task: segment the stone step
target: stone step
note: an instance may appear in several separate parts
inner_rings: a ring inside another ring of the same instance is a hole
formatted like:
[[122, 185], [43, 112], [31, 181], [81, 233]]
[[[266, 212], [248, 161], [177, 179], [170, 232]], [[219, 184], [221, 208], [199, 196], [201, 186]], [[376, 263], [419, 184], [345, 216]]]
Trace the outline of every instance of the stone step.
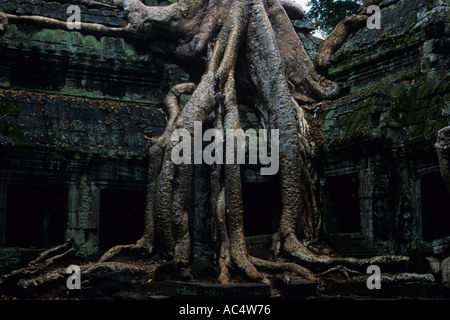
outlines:
[[361, 296], [383, 298], [398, 298], [402, 297], [415, 298], [435, 298], [441, 296], [442, 294], [440, 285], [433, 283], [416, 282], [394, 283], [388, 283], [382, 284], [380, 289], [368, 289], [366, 282], [354, 281], [350, 281], [346, 282], [331, 282], [326, 284], [324, 290], [325, 295], [330, 296]]
[[266, 284], [256, 283], [250, 283], [228, 284], [224, 285], [220, 284], [215, 284], [192, 282], [187, 282], [167, 280], [162, 283], [161, 290], [162, 294], [167, 296], [188, 298], [186, 297], [205, 298], [216, 298], [223, 299], [221, 298], [238, 299], [270, 299], [270, 286]]
[[275, 280], [276, 287], [281, 290], [285, 299], [300, 299], [309, 297], [317, 295], [317, 282], [310, 281], [305, 279], [293, 280], [288, 283], [284, 282], [280, 277], [276, 277]]
[[172, 298], [172, 297], [165, 295], [150, 295], [148, 296], [149, 300], [153, 300], [157, 301], [164, 300], [168, 300]]
[[367, 240], [351, 239], [328, 239], [324, 242], [334, 251], [332, 252], [341, 256], [361, 257], [365, 257], [372, 256], [379, 254], [378, 250], [369, 244]]

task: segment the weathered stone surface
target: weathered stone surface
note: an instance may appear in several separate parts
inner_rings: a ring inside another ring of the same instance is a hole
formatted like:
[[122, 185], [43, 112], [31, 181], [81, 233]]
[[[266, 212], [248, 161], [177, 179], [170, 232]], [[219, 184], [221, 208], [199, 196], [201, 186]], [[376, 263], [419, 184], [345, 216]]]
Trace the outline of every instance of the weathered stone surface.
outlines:
[[250, 255], [264, 259], [268, 259], [269, 257], [270, 249], [272, 245], [272, 236], [270, 235], [264, 235], [260, 236], [251, 236], [246, 238], [246, 244], [248, 248], [249, 252]]
[[249, 299], [253, 298], [256, 299], [266, 299], [270, 297], [270, 285], [257, 283], [244, 283], [223, 285], [219, 284], [213, 284], [189, 282], [169, 281], [164, 281], [162, 288], [163, 294], [168, 296], [181, 297], [212, 298], [219, 299], [217, 298], [234, 299], [240, 299], [244, 298]]
[[[149, 129], [154, 135], [160, 134], [165, 128], [165, 117], [161, 111], [162, 100], [172, 81], [178, 82], [185, 73], [173, 65], [156, 58], [147, 52], [140, 52], [131, 44], [121, 38], [91, 36], [70, 30], [43, 29], [28, 25], [11, 24], [0, 40], [0, 137], [0, 175], [5, 184], [15, 183], [24, 184], [48, 182], [48, 177], [54, 177], [50, 183], [56, 187], [68, 189], [68, 211], [61, 213], [68, 216], [64, 236], [76, 238], [79, 256], [87, 256], [97, 253], [99, 248], [100, 190], [107, 188], [121, 188], [131, 190], [146, 190], [147, 156], [144, 132]], [[5, 0], [0, 5], [1, 11], [19, 15], [36, 14], [63, 20], [67, 19], [66, 9], [70, 4], [65, 1]], [[117, 27], [123, 25], [122, 11], [111, 7], [112, 1], [106, 1], [78, 3], [83, 21], [101, 23], [108, 26]], [[4, 220], [8, 209], [0, 208], [0, 220]], [[0, 233], [0, 247], [4, 246], [4, 229]], [[8, 190], [4, 187], [1, 198], [6, 197]]]
[[123, 284], [127, 284], [130, 283], [131, 279], [131, 270], [128, 268], [124, 268], [123, 270], [112, 272], [101, 273], [92, 275], [90, 279], [90, 284], [94, 286], [100, 286], [104, 283], [107, 282], [111, 282]]
[[[119, 299], [125, 299], [140, 300], [145, 299], [144, 294], [138, 290], [135, 290], [137, 287], [132, 285], [132, 278], [131, 271], [128, 267], [121, 270], [113, 272], [106, 272], [94, 274], [89, 278], [88, 286], [84, 288], [81, 292], [84, 298], [93, 299], [99, 298], [100, 299], [110, 298]], [[128, 292], [132, 289], [133, 293]]]
[[448, 289], [450, 289], [450, 257], [448, 257], [441, 262], [442, 281], [443, 286]]
[[280, 277], [275, 277], [276, 284], [277, 288], [279, 288], [282, 293], [284, 298], [289, 299], [294, 299], [305, 298], [317, 295], [317, 291], [318, 283], [304, 279], [285, 281], [287, 280]]
[[[68, 19], [67, 8], [73, 3], [68, 3], [62, 0], [45, 1], [39, 0], [23, 0], [19, 1], [13, 0], [4, 0], [2, 4], [2, 8], [5, 12], [26, 15], [32, 15], [39, 14], [46, 17], [57, 19]], [[116, 8], [112, 7], [114, 1], [108, 0], [94, 1], [96, 2], [82, 1], [75, 3], [80, 9], [83, 22], [95, 22], [104, 24], [110, 26], [115, 27], [123, 25], [122, 12]]]
[[435, 146], [438, 156], [440, 167], [441, 174], [450, 194], [450, 126], [442, 129], [438, 132], [437, 137], [437, 142]]
[[406, 78], [393, 80], [383, 85], [340, 100], [325, 106], [322, 118], [323, 138], [330, 142], [326, 145], [329, 149], [334, 143], [340, 146], [344, 143], [357, 143], [381, 140], [388, 140], [401, 146], [405, 144], [409, 145], [418, 140], [423, 141], [424, 138], [430, 141], [436, 136], [437, 131], [448, 125], [450, 121], [450, 115], [447, 97], [450, 91], [450, 82], [446, 79], [430, 83], [416, 83], [413, 78]]
[[214, 279], [218, 276], [218, 272], [215, 269], [212, 263], [203, 259], [197, 259], [195, 260], [194, 260], [191, 266], [191, 272], [193, 277], [197, 280], [201, 280]]
[[[361, 233], [339, 235], [340, 243], [333, 236], [328, 237], [338, 252], [351, 255], [356, 251], [400, 253], [416, 250], [427, 254], [441, 254], [448, 251], [450, 240], [441, 233], [436, 239], [426, 239], [427, 218], [423, 208], [424, 204], [422, 184], [423, 177], [439, 172], [439, 163], [434, 148], [438, 131], [450, 124], [449, 85], [448, 71], [450, 67], [449, 59], [442, 49], [448, 38], [449, 5], [444, 1], [404, 0], [393, 0], [381, 2], [381, 30], [362, 28], [350, 36], [332, 59], [329, 76], [339, 82], [348, 94], [338, 100], [323, 102], [317, 105], [321, 119], [321, 141], [319, 158], [323, 166], [323, 185], [327, 185], [327, 179], [351, 173], [358, 175], [359, 183], [358, 191], [361, 221]], [[352, 245], [353, 236], [365, 238], [357, 241], [362, 247], [358, 251], [356, 245]], [[378, 208], [381, 203], [385, 213], [383, 217], [377, 217]], [[445, 216], [441, 216], [442, 223], [448, 223]], [[441, 209], [445, 214], [445, 206], [444, 200]], [[440, 182], [436, 181], [433, 186], [437, 188]]]
[[381, 29], [373, 29], [363, 28], [354, 34], [350, 36], [332, 60], [329, 74], [342, 82], [351, 92], [355, 92], [365, 87], [412, 72], [420, 72], [426, 80], [430, 81], [445, 77], [450, 64], [449, 57], [441, 54], [438, 48], [431, 53], [423, 52], [424, 42], [436, 38], [439, 42], [448, 35], [448, 28], [444, 27], [449, 18], [449, 4], [444, 2], [437, 2], [431, 3], [425, 0], [398, 0], [381, 3]]
[[19, 90], [0, 90], [0, 111], [2, 115], [0, 122], [0, 134], [5, 141], [4, 145], [40, 145], [47, 146], [53, 149], [81, 151], [90, 153], [110, 151], [117, 155], [132, 151], [142, 156], [145, 145], [144, 130], [149, 129], [156, 134], [161, 134], [165, 126], [165, 118], [159, 109], [142, 105], [127, 104], [109, 100], [105, 100], [69, 97], [61, 95], [54, 95], [50, 97], [42, 94]]
[[157, 282], [160, 282], [166, 280], [175, 280], [179, 279], [181, 270], [180, 266], [174, 261], [173, 260], [168, 262], [163, 263], [155, 269], [153, 276], [153, 280]]
[[358, 296], [367, 298], [367, 297], [390, 298], [412, 297], [419, 298], [432, 298], [439, 297], [441, 294], [439, 285], [435, 283], [415, 281], [407, 282], [403, 281], [393, 282], [386, 282], [381, 279], [381, 289], [377, 289], [369, 290], [365, 280], [361, 281], [329, 282], [323, 285], [322, 294], [326, 294], [328, 296], [333, 296], [337, 295], [341, 297]]

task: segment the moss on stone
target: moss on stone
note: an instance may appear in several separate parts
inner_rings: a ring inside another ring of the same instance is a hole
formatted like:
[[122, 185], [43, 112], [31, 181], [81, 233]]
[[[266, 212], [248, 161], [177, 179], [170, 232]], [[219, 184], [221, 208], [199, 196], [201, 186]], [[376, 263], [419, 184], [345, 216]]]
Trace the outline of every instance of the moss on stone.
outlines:
[[435, 123], [433, 127], [433, 131], [436, 132], [445, 127], [450, 125], [450, 119], [447, 117], [443, 117], [439, 119], [435, 122]]
[[15, 102], [9, 101], [0, 101], [0, 116], [9, 116], [16, 117], [20, 115], [20, 109]]
[[[398, 139], [418, 142], [420, 137], [427, 139], [438, 130], [450, 124], [449, 89], [449, 80], [446, 79], [431, 83], [418, 83], [411, 79], [403, 78], [381, 84], [360, 92], [352, 94], [353, 99], [338, 99], [327, 106], [321, 116], [323, 121], [322, 126], [324, 138], [334, 144], [356, 143], [356, 139], [374, 139], [384, 134], [382, 128], [400, 128]], [[371, 117], [377, 119], [379, 113], [380, 121], [369, 121]]]
[[397, 125], [402, 122], [402, 113], [401, 113], [396, 110], [390, 110], [389, 114], [390, 124], [393, 125]]
[[368, 108], [372, 106], [375, 100], [375, 95], [371, 92], [370, 92], [367, 94], [362, 96], [360, 102], [357, 103], [355, 109], [356, 110], [360, 110]]
[[24, 135], [23, 128], [20, 126], [14, 123], [6, 121], [2, 121], [1, 123], [0, 121], [0, 134], [6, 137], [13, 139], [14, 141], [21, 142], [25, 141], [25, 137]]
[[109, 57], [122, 60], [141, 60], [143, 57], [135, 52], [131, 47], [126, 45], [125, 40], [121, 38], [105, 37], [100, 38], [90, 35], [84, 35], [79, 32], [73, 31], [69, 31], [58, 29], [42, 29], [33, 33], [25, 27], [12, 24], [14, 25], [9, 26], [4, 38], [9, 47], [17, 48], [23, 45], [21, 39], [26, 39], [38, 50], [55, 51], [56, 54], [60, 54], [64, 51], [77, 56], [87, 53], [91, 55], [95, 53], [102, 57]]
[[440, 81], [433, 87], [431, 91], [431, 95], [439, 95], [444, 94], [450, 92], [450, 82], [447, 78], [446, 80]]

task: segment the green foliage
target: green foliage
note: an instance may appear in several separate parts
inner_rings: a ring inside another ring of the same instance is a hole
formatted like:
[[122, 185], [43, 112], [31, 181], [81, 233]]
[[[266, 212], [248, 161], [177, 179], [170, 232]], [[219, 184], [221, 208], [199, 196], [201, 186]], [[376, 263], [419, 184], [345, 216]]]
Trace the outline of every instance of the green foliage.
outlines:
[[348, 16], [352, 15], [356, 13], [360, 7], [363, 1], [357, 0], [310, 0], [308, 4], [311, 8], [307, 14], [307, 17], [315, 24], [319, 31], [324, 37], [330, 33], [338, 23], [340, 21]]

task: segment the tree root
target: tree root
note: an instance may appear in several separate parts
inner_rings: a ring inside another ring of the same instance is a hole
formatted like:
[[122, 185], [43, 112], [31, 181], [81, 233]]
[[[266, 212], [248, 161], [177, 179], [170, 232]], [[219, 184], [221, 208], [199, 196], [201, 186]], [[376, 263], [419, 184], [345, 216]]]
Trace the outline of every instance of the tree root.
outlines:
[[34, 260], [29, 263], [27, 267], [15, 270], [8, 274], [1, 277], [2, 278], [0, 284], [1, 287], [7, 287], [15, 284], [19, 284], [19, 286], [23, 286], [25, 279], [33, 278], [42, 279], [40, 283], [46, 282], [55, 278], [54, 275], [47, 275], [46, 271], [62, 261], [73, 257], [76, 251], [74, 247], [74, 240], [71, 238], [63, 244], [44, 251]]
[[8, 25], [8, 19], [5, 13], [0, 12], [0, 36], [1, 36], [6, 32]]
[[[386, 274], [382, 273], [380, 276], [380, 281], [382, 284], [395, 283], [416, 282], [427, 283], [437, 283], [434, 275], [430, 273], [421, 274], [419, 273], [410, 273], [406, 273]], [[367, 280], [367, 275], [363, 275], [359, 276], [355, 276], [351, 279], [355, 281], [362, 281], [362, 282]]]
[[[322, 270], [331, 266], [340, 265], [351, 268], [363, 270], [368, 266], [374, 264], [381, 266], [386, 266], [388, 267], [394, 265], [398, 268], [401, 267], [405, 268], [410, 259], [408, 256], [396, 255], [386, 255], [376, 256], [369, 258], [362, 258], [344, 257], [325, 255], [318, 255], [313, 253], [300, 242], [295, 235], [292, 234], [285, 239], [283, 248], [285, 253], [291, 257], [300, 264], [312, 267], [316, 270]], [[432, 261], [429, 261], [431, 266]]]
[[118, 245], [111, 248], [106, 252], [102, 255], [98, 262], [104, 262], [111, 261], [115, 258], [121, 254], [128, 253], [133, 254], [136, 252], [140, 252], [144, 251], [148, 253], [149, 254], [152, 252], [145, 247], [145, 246], [138, 242], [134, 244], [124, 245]]
[[[21, 15], [19, 16], [17, 15], [0, 13], [0, 35], [3, 29], [6, 29], [7, 24], [1, 22], [4, 18], [2, 16], [6, 17], [9, 23], [20, 24], [31, 24], [39, 27], [53, 29], [58, 29], [69, 30], [68, 26], [69, 26], [68, 22], [46, 17], [38, 16]], [[88, 34], [97, 35], [101, 36], [107, 34], [112, 37], [129, 37], [130, 35], [126, 29], [118, 27], [107, 27], [103, 25], [94, 23], [90, 23], [82, 22], [81, 27], [83, 32]]]
[[74, 248], [74, 243], [75, 243], [73, 238], [71, 238], [61, 245], [57, 246], [56, 246], [47, 250], [46, 250], [40, 254], [37, 258], [29, 263], [29, 267], [37, 265], [43, 261], [45, 259], [44, 263], [52, 263], [59, 258], [61, 258], [70, 253]]
[[358, 274], [358, 275], [362, 273], [355, 270], [352, 270], [346, 267], [341, 265], [337, 265], [337, 266], [331, 268], [325, 271], [318, 274], [316, 275], [319, 277], [323, 276], [337, 270], [343, 272], [347, 279], [348, 280], [350, 280], [349, 273]]
[[350, 16], [339, 22], [335, 28], [328, 36], [324, 41], [320, 43], [318, 49], [315, 60], [315, 66], [321, 70], [326, 71], [330, 64], [330, 58], [341, 46], [349, 34], [356, 31], [362, 27], [366, 22], [369, 16], [367, 12], [367, 8], [371, 5], [375, 5], [379, 4], [382, 0], [370, 0], [365, 2], [365, 4], [361, 10], [356, 14], [358, 15]]
[[144, 236], [134, 244], [126, 245], [119, 245], [110, 249], [98, 260], [102, 262], [114, 259], [118, 255], [125, 251], [132, 252], [143, 252], [152, 253], [154, 245], [154, 207], [155, 201], [156, 183], [160, 170], [162, 159], [163, 151], [170, 141], [170, 136], [173, 131], [175, 122], [180, 113], [179, 104], [179, 99], [182, 94], [191, 94], [197, 86], [193, 83], [184, 83], [173, 86], [166, 96], [164, 103], [164, 110], [168, 119], [165, 130], [162, 135], [156, 138], [150, 138], [151, 144], [149, 151], [149, 159], [148, 178], [145, 223]]
[[224, 284], [228, 284], [230, 281], [230, 277], [229, 270], [231, 261], [230, 252], [230, 242], [227, 231], [226, 224], [226, 218], [225, 213], [226, 209], [225, 192], [224, 188], [222, 188], [218, 196], [215, 208], [216, 220], [216, 225], [218, 229], [219, 239], [220, 243], [218, 263], [219, 263], [220, 273], [218, 277], [218, 282]]
[[[22, 294], [28, 295], [28, 293], [32, 295], [49, 288], [56, 288], [59, 286], [65, 286], [69, 274], [66, 273], [66, 267], [48, 271], [37, 274], [23, 274], [6, 277], [2, 286], [4, 287], [13, 285], [22, 290]], [[80, 276], [83, 282], [84, 281], [88, 280], [92, 275], [104, 273], [121, 271], [126, 269], [130, 270], [131, 275], [137, 277], [149, 277], [153, 269], [128, 263], [110, 262], [102, 262], [100, 263], [93, 263], [80, 266]], [[14, 277], [17, 281], [14, 283], [10, 277]]]
[[179, 101], [181, 94], [192, 94], [197, 86], [194, 83], [190, 82], [188, 83], [184, 83], [178, 84], [172, 87], [169, 92], [166, 96], [163, 103], [167, 119], [166, 128], [162, 135], [156, 138], [151, 138], [151, 144], [159, 144], [161, 148], [166, 147], [169, 142], [171, 133], [172, 134], [175, 122], [180, 114]]
[[318, 281], [314, 273], [298, 264], [286, 262], [278, 262], [270, 261], [262, 259], [255, 257], [249, 256], [249, 261], [258, 268], [265, 270], [278, 272], [287, 271], [293, 273], [311, 281]]

